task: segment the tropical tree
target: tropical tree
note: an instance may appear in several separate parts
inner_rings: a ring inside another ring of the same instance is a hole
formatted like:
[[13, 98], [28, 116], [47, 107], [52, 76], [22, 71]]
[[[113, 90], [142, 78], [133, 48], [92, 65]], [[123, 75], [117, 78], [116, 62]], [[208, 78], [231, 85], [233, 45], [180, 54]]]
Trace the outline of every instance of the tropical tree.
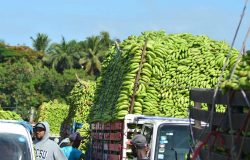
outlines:
[[101, 42], [104, 48], [109, 48], [114, 42], [114, 41], [110, 39], [110, 36], [108, 32], [104, 31], [102, 31], [101, 33], [100, 31], [100, 36]]
[[38, 33], [36, 36], [36, 38], [30, 37], [32, 41], [32, 44], [34, 48], [36, 51], [45, 52], [49, 45], [50, 39], [49, 40], [48, 35], [42, 33]]
[[66, 69], [75, 68], [80, 68], [80, 66], [78, 62], [80, 58], [81, 58], [83, 53], [80, 49], [79, 44], [74, 40], [67, 42], [63, 36], [60, 44], [55, 43], [51, 45], [49, 49], [48, 50], [48, 55], [43, 59], [45, 63], [46, 64], [51, 67], [56, 69], [59, 73], [64, 73], [62, 72]]
[[88, 37], [86, 41], [80, 42], [82, 49], [83, 47], [84, 57], [79, 60], [79, 63], [84, 67], [85, 71], [89, 74], [95, 75], [99, 75], [101, 71], [101, 63], [103, 59], [104, 55], [103, 47], [99, 36], [91, 36], [93, 37]]
[[0, 64], [0, 105], [1, 105], [3, 109], [14, 110], [20, 114], [23, 115], [27, 115], [28, 111], [31, 107], [35, 107], [39, 105], [44, 99], [44, 96], [42, 95], [38, 92], [36, 92], [36, 87], [35, 87], [39, 81], [39, 79], [42, 79], [38, 73], [34, 68], [35, 67], [24, 58], [12, 64], [8, 62]]
[[24, 58], [28, 60], [31, 64], [35, 63], [41, 59], [44, 55], [44, 53], [35, 51], [32, 49], [26, 46], [10, 46], [4, 43], [1, 43], [0, 41], [0, 63], [9, 62], [13, 63], [18, 61]]
[[79, 60], [79, 62], [83, 67], [88, 74], [96, 75], [96, 76], [100, 74], [101, 70], [101, 65], [104, 59], [104, 58], [108, 56], [108, 51], [110, 46], [114, 44], [114, 41], [110, 39], [110, 36], [108, 32], [103, 31], [103, 32], [100, 33], [100, 36], [96, 36], [88, 37], [85, 41], [81, 42], [80, 43], [81, 46], [85, 54], [84, 53], [84, 57]]

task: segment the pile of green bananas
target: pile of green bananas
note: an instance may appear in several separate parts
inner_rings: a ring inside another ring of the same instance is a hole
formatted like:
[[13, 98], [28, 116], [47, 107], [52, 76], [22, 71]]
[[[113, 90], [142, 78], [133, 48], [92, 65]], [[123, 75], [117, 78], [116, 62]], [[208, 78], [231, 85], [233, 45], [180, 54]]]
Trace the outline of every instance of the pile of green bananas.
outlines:
[[[189, 88], [214, 88], [218, 81], [224, 63], [230, 48], [225, 42], [212, 40], [205, 36], [195, 36], [191, 34], [167, 34], [163, 31], [154, 32], [154, 31], [143, 32], [140, 36], [130, 36], [119, 45], [120, 49], [114, 46], [110, 50], [110, 54], [114, 56], [104, 68], [101, 76], [98, 80], [94, 103], [90, 113], [92, 121], [110, 121], [124, 118], [128, 113], [148, 115], [153, 115], [173, 117], [187, 117], [187, 109], [189, 106]], [[233, 49], [229, 58], [229, 64], [224, 73], [228, 74], [230, 69], [236, 61], [238, 55], [238, 51]], [[145, 46], [146, 48], [143, 57], [142, 54]], [[137, 76], [138, 81], [135, 80]]]
[[40, 105], [37, 114], [37, 121], [46, 121], [48, 122], [50, 126], [50, 130], [51, 134], [55, 135], [59, 135], [60, 131], [60, 128], [63, 121], [66, 117], [68, 112], [69, 112], [69, 107], [67, 104], [58, 102], [59, 101], [55, 99], [54, 101], [45, 102]]
[[67, 103], [61, 103], [56, 100], [47, 102], [45, 102], [39, 107], [37, 117], [37, 121], [47, 121], [50, 125], [50, 129], [52, 134], [56, 135], [60, 134], [61, 138], [65, 138], [62, 132], [70, 133], [73, 122], [83, 123], [83, 128], [77, 130], [81, 135], [84, 139], [79, 148], [83, 151], [85, 151], [89, 142], [89, 119], [88, 121], [89, 115], [89, 111], [93, 103], [94, 95], [96, 88], [96, 82], [90, 81], [79, 80], [79, 82], [77, 82], [67, 98]]
[[11, 120], [22, 120], [21, 116], [15, 112], [13, 111], [8, 111], [0, 110], [0, 119]]
[[67, 123], [71, 124], [74, 122], [81, 123], [83, 124], [83, 127], [76, 131], [80, 132], [81, 136], [84, 138], [79, 148], [83, 151], [86, 151], [87, 147], [87, 145], [89, 142], [89, 132], [90, 128], [88, 119], [89, 111], [93, 103], [94, 95], [96, 87], [96, 82], [92, 81], [88, 81], [80, 80], [80, 81], [76, 83], [74, 87], [70, 93], [70, 95], [68, 98], [68, 102], [70, 105], [69, 112], [67, 117], [64, 122], [69, 122]]
[[239, 90], [240, 88], [248, 90], [250, 89], [250, 51], [248, 51], [245, 55], [241, 55], [240, 60], [235, 69], [234, 73], [230, 73], [227, 77], [227, 79], [222, 83], [221, 88], [225, 91], [232, 89], [230, 90]]

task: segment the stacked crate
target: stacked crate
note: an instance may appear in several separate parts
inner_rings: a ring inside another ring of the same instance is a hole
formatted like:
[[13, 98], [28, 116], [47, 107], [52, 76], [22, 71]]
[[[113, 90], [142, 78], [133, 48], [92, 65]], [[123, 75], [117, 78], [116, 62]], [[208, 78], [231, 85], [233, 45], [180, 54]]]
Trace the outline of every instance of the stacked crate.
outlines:
[[[230, 91], [224, 94], [219, 90], [215, 99], [213, 98], [214, 94], [214, 89], [191, 89], [190, 92], [190, 100], [194, 102], [194, 106], [190, 108], [190, 117], [195, 120], [195, 124], [192, 128], [193, 134], [195, 141], [196, 146], [194, 150], [199, 156], [203, 160], [217, 160], [250, 159], [250, 113], [248, 101], [250, 101], [250, 92], [245, 92], [245, 98], [243, 92], [237, 91]], [[225, 105], [227, 111], [224, 113], [216, 112], [216, 107], [218, 104]], [[208, 105], [208, 110], [202, 109], [202, 103]], [[211, 112], [213, 104], [215, 104], [215, 108], [214, 112]], [[206, 122], [208, 125], [203, 126], [201, 122]]]
[[111, 122], [107, 123], [99, 122], [91, 124], [91, 130], [92, 148], [92, 160], [121, 160], [122, 158], [122, 154], [123, 134], [123, 122], [121, 121], [114, 121], [116, 122]]

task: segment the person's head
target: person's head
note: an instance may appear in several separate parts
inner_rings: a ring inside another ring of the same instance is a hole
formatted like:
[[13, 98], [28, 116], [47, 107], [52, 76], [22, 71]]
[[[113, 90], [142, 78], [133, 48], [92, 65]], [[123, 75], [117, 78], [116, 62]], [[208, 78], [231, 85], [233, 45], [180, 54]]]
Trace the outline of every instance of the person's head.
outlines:
[[78, 148], [80, 145], [82, 139], [83, 141], [83, 139], [80, 135], [80, 133], [76, 132], [74, 133], [72, 133], [69, 137], [70, 143], [74, 148]]
[[34, 126], [34, 130], [35, 136], [38, 140], [40, 140], [45, 136], [46, 128], [45, 124], [40, 122], [38, 123]]
[[139, 158], [137, 159], [143, 158], [147, 156], [147, 152], [148, 148], [147, 143], [145, 136], [144, 136], [140, 134], [136, 135], [135, 135], [132, 140], [131, 142], [132, 146], [133, 156]]

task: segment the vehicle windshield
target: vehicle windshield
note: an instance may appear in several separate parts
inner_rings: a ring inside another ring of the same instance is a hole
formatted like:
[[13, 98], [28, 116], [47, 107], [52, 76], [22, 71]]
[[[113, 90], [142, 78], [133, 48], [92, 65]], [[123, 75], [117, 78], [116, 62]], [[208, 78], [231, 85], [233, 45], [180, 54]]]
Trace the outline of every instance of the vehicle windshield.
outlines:
[[158, 130], [155, 154], [155, 160], [166, 160], [185, 159], [185, 157], [189, 151], [189, 130], [188, 132], [189, 127], [188, 126], [174, 125], [164, 124], [160, 126]]
[[29, 147], [27, 140], [24, 136], [17, 134], [4, 133], [0, 133], [0, 146], [1, 160], [31, 160], [31, 155]]

